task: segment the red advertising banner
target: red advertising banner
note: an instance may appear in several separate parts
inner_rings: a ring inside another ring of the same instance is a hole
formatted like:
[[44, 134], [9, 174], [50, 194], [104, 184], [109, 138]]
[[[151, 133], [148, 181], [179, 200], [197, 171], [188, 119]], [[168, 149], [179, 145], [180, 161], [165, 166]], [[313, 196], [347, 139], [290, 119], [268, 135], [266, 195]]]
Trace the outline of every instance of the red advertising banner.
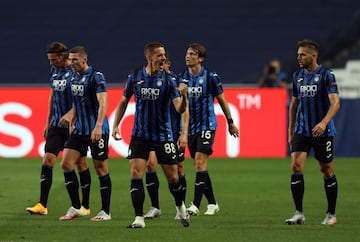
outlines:
[[[286, 89], [269, 89], [225, 88], [225, 95], [230, 107], [234, 121], [239, 128], [240, 135], [238, 139], [231, 137], [227, 131], [227, 123], [220, 106], [216, 102], [215, 107], [218, 123], [215, 140], [213, 157], [283, 157], [287, 156], [286, 130], [287, 116], [286, 105], [288, 98]], [[0, 157], [38, 157], [43, 155], [44, 145], [43, 130], [46, 122], [49, 88], [0, 88]], [[135, 111], [135, 104], [131, 100], [120, 126], [122, 141], [115, 141], [111, 136], [109, 141], [110, 157], [126, 157], [133, 123], [133, 115]], [[109, 103], [108, 114], [110, 126], [112, 126], [115, 109], [122, 95], [122, 88], [108, 88]]]

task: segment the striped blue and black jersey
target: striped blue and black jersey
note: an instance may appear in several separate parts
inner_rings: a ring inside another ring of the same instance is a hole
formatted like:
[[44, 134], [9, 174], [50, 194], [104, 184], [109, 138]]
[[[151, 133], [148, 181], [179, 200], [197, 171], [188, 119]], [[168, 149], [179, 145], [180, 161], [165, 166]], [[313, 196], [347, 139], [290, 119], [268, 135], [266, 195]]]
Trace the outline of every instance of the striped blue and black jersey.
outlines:
[[[73, 133], [79, 135], [90, 135], [95, 126], [98, 117], [99, 103], [97, 97], [97, 93], [107, 92], [106, 82], [103, 73], [97, 71], [90, 66], [85, 72], [80, 74], [74, 73], [71, 81], [71, 85], [72, 93], [74, 101], [74, 105], [76, 116], [75, 128]], [[102, 127], [102, 134], [109, 134], [109, 125], [107, 117], [104, 120]]]
[[[311, 73], [307, 73], [303, 68], [293, 74], [293, 96], [298, 99], [298, 105], [296, 113], [296, 121], [294, 129], [294, 133], [303, 135], [308, 137], [312, 137], [312, 128], [324, 118], [327, 113], [330, 106], [330, 103], [328, 95], [334, 93], [338, 93], [338, 89], [335, 77], [331, 70], [325, 68], [319, 64], [318, 68]], [[336, 131], [334, 122], [332, 119], [328, 124], [327, 128], [322, 136], [323, 137], [331, 137], [335, 135]]]
[[126, 98], [130, 99], [133, 94], [135, 98], [136, 108], [134, 120], [134, 125], [131, 136], [141, 138], [148, 141], [161, 142], [174, 141], [174, 138], [172, 129], [170, 108], [173, 99], [180, 96], [180, 95], [177, 89], [176, 81], [176, 77], [169, 75], [162, 71], [158, 72], [156, 76], [149, 76], [146, 72], [145, 65], [144, 67], [134, 70], [128, 77], [127, 83], [123, 94]]
[[64, 70], [58, 69], [52, 66], [50, 69], [50, 85], [52, 89], [53, 95], [53, 103], [51, 108], [52, 110], [52, 115], [50, 123], [50, 126], [55, 127], [67, 128], [68, 126], [59, 125], [59, 122], [62, 116], [66, 114], [72, 107], [73, 99], [71, 92], [71, 85], [70, 81], [72, 74], [72, 70], [70, 66]]
[[222, 84], [219, 77], [216, 73], [210, 71], [202, 67], [202, 68], [198, 75], [194, 76], [190, 74], [189, 69], [180, 74], [180, 81], [188, 85], [189, 115], [190, 113], [189, 128], [189, 135], [193, 135], [202, 131], [209, 130], [216, 130], [217, 123], [215, 114], [214, 109], [214, 98], [219, 95], [223, 93], [223, 89]]

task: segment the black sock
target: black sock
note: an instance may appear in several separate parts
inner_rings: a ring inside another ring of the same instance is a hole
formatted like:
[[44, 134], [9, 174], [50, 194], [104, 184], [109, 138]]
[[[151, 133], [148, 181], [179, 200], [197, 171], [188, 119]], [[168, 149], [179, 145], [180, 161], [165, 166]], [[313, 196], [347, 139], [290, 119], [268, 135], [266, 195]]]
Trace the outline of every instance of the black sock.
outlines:
[[139, 178], [140, 179], [136, 179], [135, 178], [131, 179], [131, 190], [130, 190], [133, 207], [135, 212], [135, 216], [143, 216], [143, 206], [145, 198], [145, 196], [143, 184], [143, 180]]
[[328, 207], [327, 211], [328, 213], [335, 214], [336, 205], [338, 189], [338, 185], [337, 180], [335, 174], [333, 176], [324, 178], [324, 186], [327, 198], [328, 203]]
[[146, 187], [151, 200], [152, 207], [158, 208], [159, 210], [159, 197], [158, 193], [159, 187], [159, 180], [156, 172], [146, 172]]
[[53, 167], [42, 165], [40, 183], [40, 203], [45, 207], [47, 207], [47, 203], [50, 190], [52, 184], [53, 172]]
[[67, 190], [73, 207], [77, 209], [80, 209], [81, 205], [80, 204], [80, 200], [78, 191], [79, 189], [79, 185], [77, 177], [74, 170], [73, 170], [69, 172], [64, 172], [65, 184]]
[[296, 210], [300, 211], [301, 212], [303, 211], [302, 202], [303, 204], [304, 186], [304, 179], [303, 174], [292, 174], [291, 179], [291, 188], [293, 200], [295, 204]]
[[173, 196], [175, 200], [175, 205], [177, 206], [181, 206], [183, 201], [182, 196], [183, 198], [183, 193], [182, 186], [179, 180], [177, 182], [170, 184], [170, 183], [168, 184], [169, 190]]
[[186, 199], [187, 183], [186, 180], [185, 175], [180, 175], [179, 178], [180, 183], [182, 187], [182, 199], [185, 203]]
[[207, 171], [206, 174], [206, 186], [207, 184], [205, 191], [204, 189], [204, 194], [208, 201], [208, 204], [216, 204], [216, 202], [213, 191], [212, 184], [210, 177]]
[[87, 210], [89, 207], [89, 201], [91, 182], [91, 177], [89, 169], [86, 169], [86, 170], [79, 172], [80, 183], [81, 187], [82, 195], [82, 204]]
[[103, 210], [108, 214], [110, 214], [110, 201], [111, 197], [112, 185], [109, 173], [107, 174], [99, 177], [100, 186], [100, 190], [101, 196], [102, 206], [101, 210]]
[[207, 171], [205, 172], [196, 172], [195, 186], [194, 193], [194, 197], [193, 204], [198, 208], [200, 208], [201, 200], [207, 185], [206, 183], [207, 179]]

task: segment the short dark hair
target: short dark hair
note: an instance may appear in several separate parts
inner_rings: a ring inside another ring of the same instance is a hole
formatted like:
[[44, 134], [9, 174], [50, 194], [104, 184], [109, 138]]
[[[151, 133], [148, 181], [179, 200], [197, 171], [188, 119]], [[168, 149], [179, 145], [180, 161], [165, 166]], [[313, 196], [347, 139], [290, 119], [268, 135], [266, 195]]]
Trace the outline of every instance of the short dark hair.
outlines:
[[298, 41], [298, 46], [297, 44], [298, 49], [300, 47], [307, 47], [314, 50], [314, 51], [319, 52], [319, 46], [315, 41], [308, 39], [303, 39], [305, 40]]
[[68, 49], [67, 50], [67, 46], [63, 43], [55, 41], [56, 42], [53, 42], [49, 44], [47, 49], [47, 53], [54, 54], [60, 54], [58, 55], [66, 54]]
[[152, 54], [155, 49], [158, 48], [165, 48], [164, 44], [163, 44], [159, 42], [149, 42], [151, 43], [146, 44], [144, 48], [144, 55], [147, 56], [147, 54]]
[[83, 46], [77, 46], [73, 47], [70, 51], [70, 53], [78, 53], [82, 56], [86, 56], [87, 58], [87, 52], [85, 47]]
[[199, 57], [203, 57], [205, 60], [206, 56], [206, 50], [205, 46], [202, 45], [198, 43], [192, 43], [188, 45], [187, 48], [188, 49], [190, 48], [196, 50]]

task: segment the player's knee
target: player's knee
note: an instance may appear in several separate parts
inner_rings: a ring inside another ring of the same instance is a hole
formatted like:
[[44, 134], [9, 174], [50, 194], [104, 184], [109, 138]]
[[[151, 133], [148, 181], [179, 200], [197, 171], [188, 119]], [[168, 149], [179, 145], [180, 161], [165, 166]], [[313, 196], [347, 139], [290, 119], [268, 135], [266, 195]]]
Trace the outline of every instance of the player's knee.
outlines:
[[329, 177], [333, 175], [334, 173], [334, 171], [331, 165], [329, 164], [320, 164], [320, 170], [322, 174], [326, 177]]
[[60, 167], [61, 165], [62, 170], [65, 171], [69, 171], [73, 170], [74, 167], [72, 167], [74, 166], [70, 164], [72, 163], [67, 162], [63, 162], [62, 160]]
[[154, 163], [148, 162], [146, 166], [146, 170], [150, 172], [152, 172], [156, 171], [156, 165]]
[[295, 162], [297, 161], [293, 162], [292, 161], [291, 167], [292, 173], [296, 174], [303, 173], [303, 164], [299, 162]]
[[56, 156], [54, 155], [49, 154], [45, 154], [43, 160], [43, 165], [50, 167], [53, 167], [55, 164], [56, 160]]

